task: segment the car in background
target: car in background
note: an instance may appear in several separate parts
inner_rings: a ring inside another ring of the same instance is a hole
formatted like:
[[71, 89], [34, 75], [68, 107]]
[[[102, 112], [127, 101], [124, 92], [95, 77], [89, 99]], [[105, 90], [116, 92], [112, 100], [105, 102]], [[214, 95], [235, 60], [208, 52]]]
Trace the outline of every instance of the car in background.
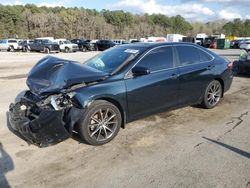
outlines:
[[19, 43], [20, 49], [24, 52], [29, 52], [30, 51], [29, 47], [29, 43], [30, 44], [34, 42], [34, 40], [26, 39], [28, 40], [23, 40], [23, 41]]
[[250, 40], [246, 40], [242, 42], [241, 41], [240, 48], [241, 49], [243, 49], [247, 51], [247, 52], [250, 51]]
[[111, 40], [117, 45], [119, 45], [128, 44], [129, 42], [123, 39], [113, 39], [115, 40]]
[[93, 51], [94, 49], [94, 44], [90, 42], [92, 41], [90, 40], [78, 39], [75, 39], [71, 40], [71, 42], [78, 45], [79, 50], [84, 52], [89, 51]]
[[11, 51], [12, 52], [16, 50], [19, 50], [19, 46], [17, 40], [15, 39], [4, 39], [0, 41], [0, 51], [3, 50]]
[[30, 71], [26, 82], [29, 89], [19, 94], [14, 102], [9, 107], [9, 122], [15, 133], [21, 134], [22, 138], [29, 143], [44, 147], [58, 143], [71, 137], [73, 133], [78, 133], [81, 139], [86, 143], [93, 145], [101, 145], [110, 142], [118, 133], [121, 127], [125, 129], [125, 124], [144, 117], [161, 112], [191, 105], [200, 105], [205, 108], [210, 109], [218, 105], [224, 95], [230, 88], [233, 78], [231, 62], [200, 46], [189, 43], [137, 43], [117, 46], [109, 49], [84, 62], [80, 63], [51, 56], [41, 59]]
[[240, 40], [234, 40], [230, 42], [230, 48], [239, 49], [242, 42], [244, 42], [244, 40], [242, 39], [238, 39]]
[[71, 52], [75, 52], [79, 50], [79, 49], [78, 45], [73, 43], [70, 41], [66, 39], [57, 39], [53, 41], [56, 42], [58, 45], [59, 43], [60, 49], [60, 51], [67, 52], [65, 53]]
[[100, 40], [96, 42], [96, 45], [98, 50], [103, 51], [115, 46], [117, 45], [112, 41], [110, 40]]
[[36, 38], [33, 43], [29, 43], [24, 45], [24, 48], [28, 50], [29, 51], [33, 51], [40, 52], [42, 51], [46, 53], [56, 52], [56, 53], [60, 52], [60, 48], [59, 45], [54, 42], [50, 39], [44, 38], [45, 39], [41, 38]]
[[131, 39], [130, 38], [129, 43], [137, 43], [141, 41], [137, 39], [136, 39]]

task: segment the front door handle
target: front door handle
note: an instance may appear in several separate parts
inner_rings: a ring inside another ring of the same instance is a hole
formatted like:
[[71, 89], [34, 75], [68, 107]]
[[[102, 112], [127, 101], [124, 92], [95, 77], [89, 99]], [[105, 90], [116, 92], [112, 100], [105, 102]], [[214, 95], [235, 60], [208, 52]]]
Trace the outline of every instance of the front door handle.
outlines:
[[207, 70], [211, 70], [216, 66], [212, 65], [208, 65], [210, 66], [207, 66]]

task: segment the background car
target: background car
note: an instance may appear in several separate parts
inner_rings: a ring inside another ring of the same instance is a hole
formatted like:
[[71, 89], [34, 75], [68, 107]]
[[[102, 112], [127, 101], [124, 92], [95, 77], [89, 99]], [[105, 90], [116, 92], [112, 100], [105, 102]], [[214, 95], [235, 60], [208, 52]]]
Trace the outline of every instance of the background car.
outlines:
[[19, 44], [20, 47], [22, 51], [27, 52], [31, 51], [30, 50], [29, 45], [30, 44], [34, 42], [34, 40], [31, 40], [27, 39], [29, 40], [24, 40], [20, 43]]
[[96, 45], [98, 50], [103, 51], [115, 46], [117, 45], [112, 41], [110, 40], [100, 40], [96, 42]]
[[240, 45], [240, 49], [243, 49], [247, 51], [247, 52], [250, 51], [250, 40], [245, 40], [247, 41], [243, 41]]
[[70, 41], [66, 39], [55, 39], [57, 40], [53, 40], [58, 44], [59, 44], [60, 48], [60, 51], [67, 52], [65, 53], [71, 52], [75, 52], [79, 50], [79, 49], [78, 45], [73, 43]]
[[129, 42], [123, 39], [113, 39], [115, 40], [111, 40], [117, 45], [119, 45], [128, 44]]
[[90, 42], [92, 41], [90, 40], [78, 39], [75, 39], [71, 40], [71, 42], [78, 45], [80, 51], [86, 52], [87, 51], [93, 51], [94, 49], [94, 44]]
[[42, 51], [46, 53], [57, 52], [61, 51], [60, 50], [60, 49], [59, 45], [53, 42], [52, 40], [44, 38], [45, 39], [41, 38], [37, 38], [33, 40], [35, 41], [31, 43], [29, 43], [24, 45], [24, 48], [30, 51], [42, 52], [40, 51]]
[[12, 51], [19, 50], [19, 46], [17, 40], [15, 39], [3, 39], [2, 41], [1, 39], [0, 46], [0, 51], [3, 50]]
[[241, 39], [239, 40], [234, 40], [230, 42], [230, 48], [235, 48], [236, 49], [240, 48], [240, 46], [241, 42], [245, 41]]

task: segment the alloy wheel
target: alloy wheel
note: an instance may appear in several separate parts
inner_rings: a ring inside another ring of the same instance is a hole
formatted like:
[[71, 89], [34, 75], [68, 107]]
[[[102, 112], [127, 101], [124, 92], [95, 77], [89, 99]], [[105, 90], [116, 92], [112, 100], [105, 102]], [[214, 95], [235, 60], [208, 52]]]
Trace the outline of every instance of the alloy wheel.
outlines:
[[214, 82], [209, 86], [207, 94], [207, 102], [210, 104], [208, 105], [214, 106], [219, 102], [221, 97], [222, 91], [221, 86], [219, 82]]
[[101, 141], [105, 141], [111, 137], [115, 132], [117, 128], [118, 124], [117, 115], [112, 109], [108, 108], [102, 108], [104, 109], [100, 109], [94, 113], [93, 114], [90, 119], [89, 121], [88, 128], [88, 132], [91, 138], [94, 139], [99, 142]]

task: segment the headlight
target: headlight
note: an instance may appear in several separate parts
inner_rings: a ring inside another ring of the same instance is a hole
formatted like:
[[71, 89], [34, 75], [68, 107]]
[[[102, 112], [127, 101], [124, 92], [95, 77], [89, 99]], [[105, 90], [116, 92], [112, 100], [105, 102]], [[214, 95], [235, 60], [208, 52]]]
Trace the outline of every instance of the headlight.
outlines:
[[57, 110], [61, 110], [65, 108], [68, 108], [73, 106], [72, 98], [74, 97], [75, 93], [76, 92], [71, 92], [66, 94], [52, 95], [50, 98], [50, 103], [56, 111]]

